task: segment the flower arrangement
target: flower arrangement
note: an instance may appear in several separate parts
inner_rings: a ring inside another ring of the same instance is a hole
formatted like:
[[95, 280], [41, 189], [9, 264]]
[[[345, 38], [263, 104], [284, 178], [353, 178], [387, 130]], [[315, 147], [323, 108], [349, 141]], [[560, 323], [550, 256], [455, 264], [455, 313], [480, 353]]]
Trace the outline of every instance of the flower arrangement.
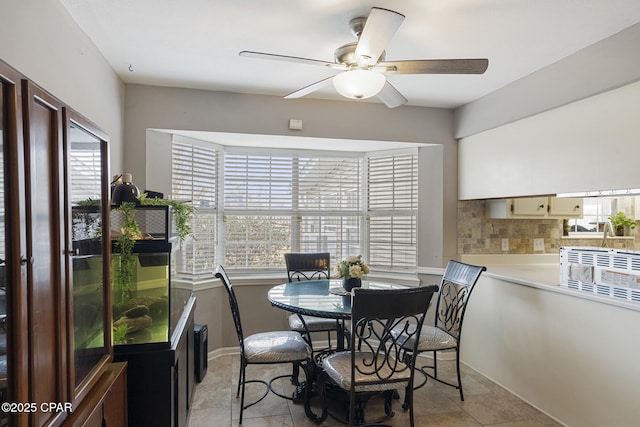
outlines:
[[335, 267], [335, 271], [340, 278], [362, 278], [362, 276], [369, 273], [370, 269], [365, 263], [362, 259], [361, 255], [356, 256], [351, 256], [346, 259], [342, 261]]

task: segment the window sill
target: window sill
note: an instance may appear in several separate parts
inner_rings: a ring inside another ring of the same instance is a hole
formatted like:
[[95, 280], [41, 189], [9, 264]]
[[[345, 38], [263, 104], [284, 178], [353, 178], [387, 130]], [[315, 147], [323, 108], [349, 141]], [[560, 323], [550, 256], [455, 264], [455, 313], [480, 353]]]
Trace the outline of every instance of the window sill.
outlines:
[[[603, 236], [600, 234], [591, 236], [585, 234], [571, 235], [567, 236], [561, 236], [561, 239], [568, 239], [575, 240], [573, 239], [595, 240], [602, 240]], [[635, 239], [635, 236], [607, 236], [606, 240], [628, 240]]]

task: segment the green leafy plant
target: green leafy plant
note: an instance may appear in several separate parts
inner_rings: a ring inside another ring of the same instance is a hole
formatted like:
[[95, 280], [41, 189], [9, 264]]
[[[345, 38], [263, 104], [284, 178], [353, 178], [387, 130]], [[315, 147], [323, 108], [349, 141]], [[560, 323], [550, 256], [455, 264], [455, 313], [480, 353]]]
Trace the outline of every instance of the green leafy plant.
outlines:
[[118, 269], [116, 267], [116, 283], [118, 287], [118, 295], [121, 301], [131, 298], [131, 287], [133, 283], [134, 270], [136, 261], [132, 254], [136, 239], [141, 235], [140, 230], [135, 218], [135, 204], [130, 202], [124, 202], [116, 209], [123, 215], [121, 233], [115, 243], [115, 249], [120, 256]]
[[146, 192], [137, 197], [141, 205], [156, 206], [171, 206], [172, 210], [172, 215], [175, 220], [178, 238], [181, 244], [192, 232], [191, 223], [194, 210], [193, 206], [186, 203], [174, 200], [154, 198], [148, 198]]
[[625, 226], [630, 228], [628, 229], [634, 229], [636, 226], [636, 222], [632, 219], [626, 216], [625, 212], [619, 211], [614, 215], [610, 215], [608, 218], [611, 223], [612, 227], [616, 230], [616, 235], [623, 235]]
[[128, 325], [119, 325], [117, 326], [113, 326], [113, 343], [116, 344], [122, 344], [126, 342], [125, 339], [126, 335], [131, 327]]

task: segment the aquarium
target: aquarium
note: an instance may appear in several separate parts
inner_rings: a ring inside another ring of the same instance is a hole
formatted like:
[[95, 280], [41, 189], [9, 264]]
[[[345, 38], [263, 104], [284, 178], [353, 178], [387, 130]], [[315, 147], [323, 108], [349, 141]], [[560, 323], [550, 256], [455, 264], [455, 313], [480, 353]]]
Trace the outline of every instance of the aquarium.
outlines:
[[[167, 206], [136, 206], [128, 217], [119, 209], [113, 208], [111, 225], [112, 235], [112, 296], [113, 318], [113, 345], [128, 345], [158, 343], [170, 343], [179, 320], [192, 293], [191, 289], [177, 288], [173, 285], [171, 278], [171, 259], [174, 248], [178, 244], [171, 231], [171, 209]], [[119, 238], [125, 233], [132, 217], [138, 228], [128, 251], [123, 251]]]

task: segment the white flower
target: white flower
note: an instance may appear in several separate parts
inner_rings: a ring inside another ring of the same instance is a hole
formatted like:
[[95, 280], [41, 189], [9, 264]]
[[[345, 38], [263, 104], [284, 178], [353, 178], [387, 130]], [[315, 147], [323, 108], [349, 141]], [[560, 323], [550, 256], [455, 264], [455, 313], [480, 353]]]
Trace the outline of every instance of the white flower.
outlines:
[[369, 268], [362, 260], [361, 254], [357, 256], [351, 256], [342, 261], [335, 267], [335, 271], [338, 277], [351, 278], [360, 278], [364, 275], [370, 272]]
[[360, 266], [356, 264], [349, 267], [349, 277], [356, 278], [358, 278], [362, 276], [363, 274], [363, 272]]

